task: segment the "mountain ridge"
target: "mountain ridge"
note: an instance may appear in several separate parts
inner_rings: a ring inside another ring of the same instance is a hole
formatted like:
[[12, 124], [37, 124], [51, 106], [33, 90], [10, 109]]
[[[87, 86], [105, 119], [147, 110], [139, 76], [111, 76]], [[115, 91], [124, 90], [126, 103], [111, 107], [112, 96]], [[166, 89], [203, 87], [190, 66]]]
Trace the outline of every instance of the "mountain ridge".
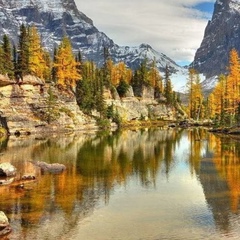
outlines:
[[156, 51], [150, 46], [147, 44], [142, 44], [138, 47], [120, 46], [117, 44], [104, 33], [100, 31], [94, 26], [93, 21], [80, 11], [78, 9], [74, 0], [19, 0], [0, 0], [0, 33], [2, 34], [6, 33], [16, 44], [18, 40], [18, 33], [20, 24], [24, 23], [29, 25], [34, 24], [38, 29], [42, 37], [42, 42], [48, 51], [52, 51], [60, 42], [64, 35], [68, 35], [71, 39], [73, 50], [76, 51], [80, 50], [84, 59], [92, 60], [98, 64], [96, 65], [102, 65], [104, 61], [104, 48], [108, 48], [111, 57], [114, 62], [124, 61], [129, 68], [136, 69], [145, 57], [147, 57], [151, 60], [156, 60], [156, 65], [162, 74], [168, 64], [171, 73], [184, 72], [185, 70], [164, 54]]

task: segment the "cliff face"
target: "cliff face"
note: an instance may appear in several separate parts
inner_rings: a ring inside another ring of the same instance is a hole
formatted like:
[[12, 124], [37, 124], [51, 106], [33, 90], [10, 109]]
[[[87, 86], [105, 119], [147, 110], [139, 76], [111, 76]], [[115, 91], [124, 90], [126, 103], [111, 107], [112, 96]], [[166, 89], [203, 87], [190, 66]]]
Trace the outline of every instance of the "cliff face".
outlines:
[[200, 72], [204, 74], [207, 78], [226, 73], [229, 60], [229, 53], [231, 49], [235, 48], [240, 53], [240, 4], [239, 0], [217, 0], [214, 7], [214, 12], [211, 21], [208, 22], [200, 48], [197, 50], [192, 66]]
[[[53, 132], [62, 132], [92, 129], [97, 129], [96, 121], [94, 117], [87, 116], [80, 110], [76, 102], [75, 96], [71, 93], [61, 92], [55, 87], [45, 83], [42, 80], [32, 76], [25, 76], [22, 83], [17, 83], [0, 74], [0, 118], [2, 126], [8, 129], [11, 134], [48, 133]], [[106, 90], [104, 97], [107, 105], [113, 105], [123, 121], [127, 121], [145, 119], [157, 119], [174, 120], [177, 112], [172, 108], [168, 107], [163, 103], [158, 103], [154, 98], [154, 92], [152, 88], [144, 88], [141, 98], [137, 98], [133, 95], [133, 91], [130, 89], [126, 97], [121, 99], [117, 93], [112, 94], [110, 90]], [[98, 114], [93, 112], [93, 115], [98, 116]]]
[[65, 97], [54, 88], [44, 83], [40, 79], [30, 76], [26, 76], [23, 80], [24, 84], [17, 84], [9, 80], [3, 76], [0, 76], [0, 84], [1, 82], [0, 91], [0, 110], [2, 125], [6, 125], [6, 126], [11, 134], [21, 133], [25, 134], [32, 133], [36, 133], [56, 131], [68, 131], [85, 129], [90, 128], [96, 128], [95, 120], [85, 115], [79, 110], [74, 97], [70, 95]]

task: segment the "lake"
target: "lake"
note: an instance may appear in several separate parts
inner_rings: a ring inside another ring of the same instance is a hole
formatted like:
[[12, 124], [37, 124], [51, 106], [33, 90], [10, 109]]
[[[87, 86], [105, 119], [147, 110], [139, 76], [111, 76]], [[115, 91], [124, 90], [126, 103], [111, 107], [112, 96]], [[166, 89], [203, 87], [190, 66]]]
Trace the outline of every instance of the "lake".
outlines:
[[[36, 175], [36, 180], [25, 183], [24, 188], [19, 188], [14, 185], [0, 186], [0, 211], [4, 211], [8, 217], [12, 228], [11, 234], [2, 239], [33, 240], [31, 239], [48, 240], [133, 240], [192, 239], [240, 239], [240, 141], [224, 136], [216, 136], [201, 128], [185, 129], [152, 128], [148, 129], [125, 130], [108, 133], [100, 133], [90, 132], [71, 135], [53, 135], [46, 137], [40, 136], [12, 137], [8, 140], [0, 143], [0, 162], [11, 162], [18, 170], [17, 179], [26, 174], [32, 174]], [[33, 165], [31, 161], [44, 161], [48, 163], [60, 163], [66, 165], [67, 170], [60, 174], [52, 174], [40, 171], [37, 167]]]

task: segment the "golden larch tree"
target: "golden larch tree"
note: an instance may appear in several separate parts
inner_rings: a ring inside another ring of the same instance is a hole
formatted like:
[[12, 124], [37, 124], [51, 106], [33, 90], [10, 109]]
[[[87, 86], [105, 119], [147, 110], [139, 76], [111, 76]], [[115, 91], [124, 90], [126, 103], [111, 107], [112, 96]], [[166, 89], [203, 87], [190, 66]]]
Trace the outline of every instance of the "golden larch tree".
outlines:
[[188, 89], [189, 101], [188, 107], [189, 115], [190, 118], [196, 119], [198, 120], [203, 112], [202, 110], [203, 104], [203, 96], [202, 91], [199, 74], [197, 72], [195, 69], [191, 68], [190, 70], [189, 68], [189, 73], [187, 85]]
[[76, 82], [81, 79], [81, 76], [78, 70], [78, 67], [80, 63], [76, 61], [75, 56], [73, 55], [71, 43], [68, 37], [64, 36], [62, 41], [60, 44], [55, 57], [55, 61], [54, 66], [56, 70], [57, 84], [57, 85], [62, 87], [64, 88], [68, 88], [72, 89], [76, 86]]
[[46, 76], [44, 76], [47, 71], [49, 71], [50, 66], [48, 66], [45, 60], [45, 53], [41, 45], [41, 39], [38, 33], [38, 31], [36, 27], [34, 26], [30, 26], [28, 30], [29, 42], [29, 70], [30, 74], [34, 75], [40, 78], [44, 78]]
[[239, 56], [237, 51], [235, 50], [237, 49], [232, 49], [230, 53], [229, 64], [229, 68], [228, 66], [229, 73], [227, 77], [226, 95], [227, 109], [228, 113], [230, 114], [232, 119], [234, 118], [238, 107], [238, 105], [240, 98], [240, 79], [239, 66], [240, 68], [239, 61]]

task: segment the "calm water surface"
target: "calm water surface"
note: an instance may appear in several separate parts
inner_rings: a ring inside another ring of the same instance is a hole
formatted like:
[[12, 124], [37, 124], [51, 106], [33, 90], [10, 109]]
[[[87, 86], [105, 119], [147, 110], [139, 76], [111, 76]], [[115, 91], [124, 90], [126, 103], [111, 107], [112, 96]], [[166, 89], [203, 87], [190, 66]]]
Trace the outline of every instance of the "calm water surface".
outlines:
[[[26, 183], [24, 189], [18, 189], [14, 185], [0, 186], [0, 210], [5, 212], [13, 229], [12, 233], [3, 239], [76, 240], [80, 239], [89, 240], [143, 240], [180, 239], [240, 239], [240, 141], [213, 135], [202, 129], [179, 130], [177, 129], [157, 129], [129, 130], [108, 134], [84, 133], [72, 136], [54, 136], [43, 138], [36, 138], [32, 136], [24, 138], [11, 138], [6, 142], [2, 142], [0, 148], [0, 162], [11, 162], [18, 170], [18, 178], [25, 174], [33, 174], [37, 176], [37, 181]], [[58, 162], [66, 165], [67, 169], [64, 173], [55, 175], [40, 172], [30, 161], [44, 161], [50, 163]]]

